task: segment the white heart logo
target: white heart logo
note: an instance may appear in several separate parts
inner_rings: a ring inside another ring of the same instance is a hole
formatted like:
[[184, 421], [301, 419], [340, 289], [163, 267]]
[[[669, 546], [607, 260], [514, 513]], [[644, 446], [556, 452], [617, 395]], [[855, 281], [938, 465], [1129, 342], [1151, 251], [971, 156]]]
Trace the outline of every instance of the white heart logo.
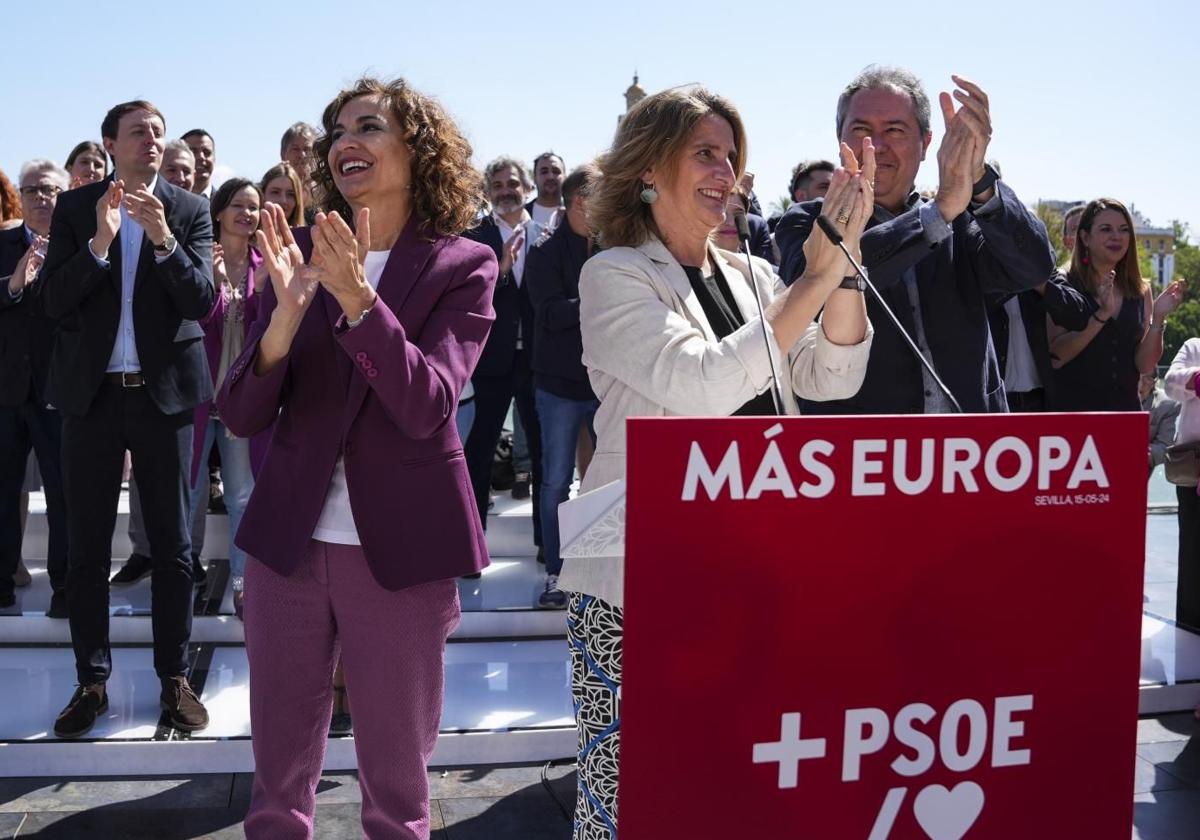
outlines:
[[974, 782], [962, 782], [950, 790], [940, 785], [932, 785], [923, 789], [915, 799], [914, 810], [918, 823], [931, 840], [960, 840], [975, 823], [983, 809], [985, 798], [982, 788]]

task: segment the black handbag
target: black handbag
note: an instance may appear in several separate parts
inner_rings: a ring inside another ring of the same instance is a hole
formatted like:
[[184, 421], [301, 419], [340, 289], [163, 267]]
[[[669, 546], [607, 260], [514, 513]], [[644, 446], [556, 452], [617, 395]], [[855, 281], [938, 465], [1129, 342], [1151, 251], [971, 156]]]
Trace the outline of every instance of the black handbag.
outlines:
[[1200, 440], [1173, 444], [1167, 448], [1164, 469], [1167, 480], [1173, 485], [1187, 487], [1196, 487], [1200, 481]]

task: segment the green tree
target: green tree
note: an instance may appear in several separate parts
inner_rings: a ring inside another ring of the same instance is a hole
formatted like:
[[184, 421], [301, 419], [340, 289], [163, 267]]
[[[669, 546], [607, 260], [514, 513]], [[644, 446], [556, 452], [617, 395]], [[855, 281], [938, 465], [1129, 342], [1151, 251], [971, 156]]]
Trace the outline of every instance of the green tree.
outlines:
[[1044, 224], [1056, 256], [1056, 265], [1064, 265], [1070, 258], [1063, 245], [1063, 217], [1061, 213], [1050, 205], [1044, 202], [1039, 202], [1036, 207], [1036, 215]]
[[784, 194], [771, 204], [769, 209], [773, 215], [777, 214], [780, 215], [784, 214], [794, 202], [790, 196]]
[[1174, 313], [1167, 319], [1164, 332], [1164, 351], [1160, 361], [1160, 365], [1169, 365], [1184, 342], [1190, 338], [1200, 336], [1200, 301], [1193, 298], [1184, 301]]

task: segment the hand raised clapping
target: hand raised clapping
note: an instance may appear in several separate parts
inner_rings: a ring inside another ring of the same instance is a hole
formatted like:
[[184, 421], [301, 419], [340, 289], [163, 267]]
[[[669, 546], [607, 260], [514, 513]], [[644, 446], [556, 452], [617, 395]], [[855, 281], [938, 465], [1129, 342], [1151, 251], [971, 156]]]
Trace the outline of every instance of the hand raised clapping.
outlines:
[[[822, 215], [827, 217], [842, 234], [845, 246], [856, 259], [861, 261], [861, 236], [874, 210], [875, 151], [870, 138], [865, 138], [862, 145], [863, 159], [861, 167], [852, 149], [845, 143], [840, 144], [842, 166], [836, 169], [822, 204]], [[837, 280], [854, 272], [841, 251], [818, 229], [814, 229], [804, 244], [807, 272]]]
[[163, 203], [145, 187], [140, 187], [134, 191], [124, 193], [124, 205], [129, 216], [141, 226], [150, 242], [156, 247], [162, 245], [170, 233]]
[[1153, 302], [1153, 320], [1157, 323], [1175, 311], [1183, 301], [1186, 292], [1187, 280], [1179, 280], [1171, 282]]
[[323, 287], [337, 299], [349, 317], [357, 318], [364, 308], [364, 299], [374, 297], [365, 275], [364, 263], [370, 244], [369, 209], [363, 208], [358, 213], [356, 231], [352, 231], [336, 211], [329, 214], [318, 213], [313, 229], [313, 264], [320, 267], [316, 277]]
[[319, 284], [317, 267], [306, 265], [302, 254], [293, 236], [282, 208], [278, 204], [266, 203], [261, 214], [261, 227], [256, 236], [256, 241], [264, 259], [263, 265], [269, 275], [277, 301], [278, 311], [290, 317], [298, 318], [304, 314], [315, 296]]
[[[967, 209], [973, 197], [973, 186], [985, 173], [984, 166], [992, 132], [989, 101], [985, 92], [976, 84], [955, 74], [952, 78], [958, 88], [951, 93], [943, 91], [938, 97], [945, 125], [945, 134], [938, 151], [939, 183], [936, 202], [944, 219], [949, 223]], [[956, 112], [954, 104], [955, 99], [962, 105]]]
[[45, 250], [48, 239], [40, 235], [36, 236], [28, 249], [18, 262], [8, 283], [8, 290], [11, 296], [16, 296], [20, 294], [33, 283], [44, 261]]

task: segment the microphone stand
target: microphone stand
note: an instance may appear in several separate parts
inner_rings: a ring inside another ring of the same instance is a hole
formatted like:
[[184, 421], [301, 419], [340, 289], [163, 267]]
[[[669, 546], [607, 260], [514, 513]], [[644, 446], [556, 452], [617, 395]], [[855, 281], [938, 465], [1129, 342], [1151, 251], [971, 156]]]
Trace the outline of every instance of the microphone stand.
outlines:
[[880, 306], [890, 319], [920, 363], [931, 376], [936, 384], [949, 401], [957, 414], [963, 413], [961, 406], [950, 390], [945, 384], [930, 362], [921, 351], [868, 276], [863, 268], [853, 257], [843, 243], [843, 236], [826, 216], [818, 214], [816, 218], [817, 224], [834, 245], [839, 248], [850, 263], [858, 276], [874, 296]]
[[759, 293], [749, 244], [750, 234], [748, 222], [744, 214], [739, 214], [734, 217], [742, 251], [745, 255], [750, 273], [751, 285], [757, 308], [759, 318], [763, 325], [764, 336], [772, 380], [772, 396], [777, 416], [781, 416], [785, 414], [781, 387], [775, 355], [776, 348], [772, 337], [772, 333], [767, 324], [764, 307]]

